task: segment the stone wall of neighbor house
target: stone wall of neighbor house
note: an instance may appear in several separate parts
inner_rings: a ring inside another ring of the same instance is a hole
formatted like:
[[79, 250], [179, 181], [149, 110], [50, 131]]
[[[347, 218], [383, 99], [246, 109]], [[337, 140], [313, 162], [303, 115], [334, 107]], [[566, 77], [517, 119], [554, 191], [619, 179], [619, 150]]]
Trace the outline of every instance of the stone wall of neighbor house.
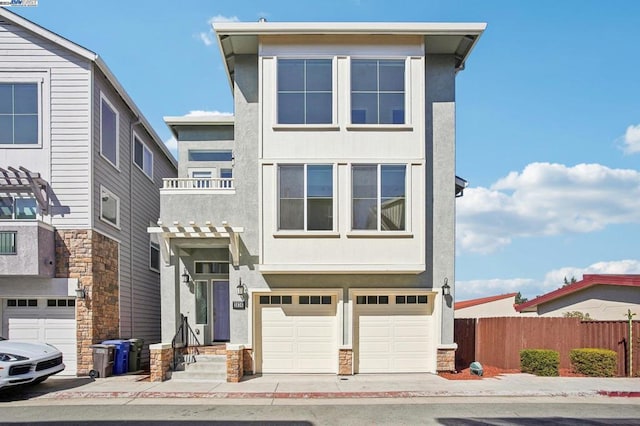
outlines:
[[338, 375], [353, 375], [353, 353], [352, 349], [339, 349], [339, 370]]
[[78, 279], [79, 286], [85, 289], [86, 297], [76, 301], [77, 365], [77, 375], [87, 375], [93, 366], [93, 359], [91, 345], [105, 340], [119, 337], [119, 322], [118, 243], [103, 235], [91, 230], [57, 230], [55, 239], [56, 251], [56, 278], [73, 278]]
[[437, 356], [437, 372], [455, 371], [455, 349], [438, 349]]

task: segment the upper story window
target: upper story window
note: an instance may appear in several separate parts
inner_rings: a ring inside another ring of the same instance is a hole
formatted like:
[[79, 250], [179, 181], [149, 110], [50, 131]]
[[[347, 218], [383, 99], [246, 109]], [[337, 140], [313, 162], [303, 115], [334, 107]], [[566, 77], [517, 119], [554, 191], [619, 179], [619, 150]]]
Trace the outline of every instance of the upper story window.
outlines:
[[406, 202], [406, 165], [352, 165], [352, 229], [357, 230], [398, 231], [405, 230]]
[[15, 145], [20, 144], [37, 145], [39, 142], [39, 135], [40, 131], [39, 126], [40, 121], [39, 116], [39, 104], [38, 83], [20, 83], [0, 83], [0, 145], [8, 144]]
[[278, 59], [277, 80], [277, 124], [331, 124], [333, 120], [332, 106], [333, 102], [332, 89], [333, 83], [331, 59]]
[[333, 230], [333, 196], [333, 165], [279, 165], [279, 216], [278, 229], [283, 230], [301, 230], [314, 231]]
[[34, 198], [0, 197], [0, 219], [31, 220], [37, 219], [38, 207], [36, 199]]
[[118, 228], [120, 226], [119, 222], [119, 218], [120, 200], [116, 195], [107, 189], [101, 186], [100, 211], [100, 218], [110, 224]]
[[405, 124], [405, 62], [401, 60], [385, 60], [351, 59], [351, 124]]
[[188, 150], [188, 161], [217, 162], [228, 162], [233, 160], [233, 155], [232, 151], [228, 150]]
[[119, 125], [118, 112], [108, 100], [101, 93], [100, 114], [100, 151], [103, 157], [105, 158], [113, 165], [117, 168], [119, 165], [118, 161], [119, 143]]
[[151, 179], [153, 179], [153, 154], [151, 150], [134, 134], [134, 151], [133, 160], [136, 165]]

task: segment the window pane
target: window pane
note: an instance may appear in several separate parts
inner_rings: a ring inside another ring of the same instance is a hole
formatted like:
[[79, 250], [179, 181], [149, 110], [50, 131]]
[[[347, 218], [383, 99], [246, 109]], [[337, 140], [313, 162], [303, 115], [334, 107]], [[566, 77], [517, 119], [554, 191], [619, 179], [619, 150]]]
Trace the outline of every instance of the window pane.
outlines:
[[333, 199], [325, 199], [316, 198], [307, 200], [307, 230], [333, 230]]
[[292, 296], [282, 296], [282, 304], [291, 304], [292, 302]]
[[207, 314], [208, 306], [208, 301], [207, 282], [196, 282], [196, 324], [208, 324]]
[[304, 93], [278, 93], [278, 123], [283, 124], [303, 124], [304, 122], [305, 111], [304, 102]]
[[220, 177], [224, 179], [229, 179], [233, 177], [233, 173], [232, 169], [221, 169], [220, 172]]
[[160, 268], [160, 253], [158, 244], [152, 243], [150, 245], [150, 268], [155, 270], [159, 270]]
[[221, 161], [219, 162], [228, 161], [232, 161], [233, 157], [232, 151], [218, 151], [196, 150], [188, 150], [188, 157], [189, 161]]
[[37, 213], [37, 203], [35, 199], [31, 198], [25, 198], [21, 199], [15, 199], [16, 213], [16, 219], [36, 219]]
[[260, 296], [259, 299], [259, 303], [262, 304], [269, 304], [270, 299], [269, 296]]
[[378, 300], [377, 296], [368, 296], [367, 299], [367, 304], [377, 304]]
[[306, 91], [323, 91], [332, 92], [332, 61], [327, 59], [306, 60]]
[[47, 302], [47, 307], [55, 307], [57, 303], [55, 299], [48, 299]]
[[388, 296], [379, 296], [379, 300], [378, 298], [379, 304], [388, 304], [389, 301]]
[[405, 70], [405, 65], [404, 61], [379, 61], [379, 91], [397, 91], [404, 92]]
[[278, 91], [304, 91], [304, 60], [294, 59], [278, 59]]
[[331, 301], [332, 297], [330, 296], [322, 296], [322, 304], [329, 304], [333, 303]]
[[144, 163], [143, 169], [146, 174], [150, 177], [154, 176], [153, 175], [153, 156], [150, 150], [148, 150], [145, 146], [143, 154], [143, 165]]
[[0, 219], [12, 219], [13, 217], [13, 198], [9, 197], [3, 197], [1, 198], [0, 199]]
[[0, 254], [16, 254], [16, 232], [11, 231], [9, 232], [0, 232]]
[[366, 304], [366, 296], [357, 296], [356, 301], [357, 304]]
[[379, 96], [380, 103], [379, 108], [379, 124], [404, 124], [404, 94], [388, 93], [381, 93]]
[[281, 304], [281, 297], [279, 296], [271, 296], [270, 304]]
[[332, 123], [332, 93], [307, 93], [306, 118], [306, 124], [328, 124]]
[[310, 296], [310, 304], [321, 304], [321, 297], [319, 296]]
[[0, 144], [13, 144], [13, 115], [0, 115]]
[[37, 117], [38, 109], [38, 93], [37, 84], [33, 83], [22, 83], [14, 85], [14, 114], [35, 114]]
[[299, 296], [299, 304], [309, 304], [309, 296]]
[[353, 93], [351, 98], [352, 106], [351, 104], [352, 112], [352, 124], [378, 124], [378, 95], [375, 93]]
[[420, 295], [419, 297], [418, 295], [418, 303], [421, 304], [427, 304], [428, 302], [428, 296], [424, 295]]
[[407, 296], [406, 298], [407, 304], [416, 304], [417, 302], [417, 296]]
[[38, 115], [16, 115], [14, 118], [14, 144], [38, 144]]
[[134, 138], [134, 163], [138, 165], [138, 166], [142, 168], [143, 166], [143, 146], [141, 142], [136, 138]]
[[101, 153], [114, 164], [117, 164], [117, 116], [105, 100], [102, 100], [101, 105]]
[[332, 174], [333, 170], [333, 165], [307, 165], [307, 197], [332, 197], [333, 193], [333, 178]]
[[4, 83], [0, 83], [0, 114], [13, 114], [13, 84]]
[[405, 230], [405, 217], [406, 213], [405, 208], [406, 201], [405, 188], [405, 177], [406, 171], [405, 166], [389, 165], [383, 165], [381, 168], [381, 189], [382, 193], [381, 204], [381, 230]]
[[396, 304], [405, 304], [405, 296], [396, 296]]
[[353, 196], [352, 205], [353, 210], [352, 225], [352, 229], [377, 229], [377, 166], [353, 166], [352, 171], [352, 192]]
[[377, 91], [378, 89], [377, 78], [378, 80], [377, 71], [377, 60], [351, 60], [351, 87], [352, 91]]
[[101, 194], [101, 217], [105, 220], [111, 223], [116, 226], [118, 226], [118, 201], [113, 195], [103, 191]]
[[363, 165], [365, 166], [354, 165], [352, 168], [353, 192], [353, 196], [356, 198], [377, 198], [377, 166], [373, 165]]
[[279, 229], [304, 229], [304, 170], [303, 166], [280, 166], [279, 171], [279, 192], [280, 196], [279, 211]]

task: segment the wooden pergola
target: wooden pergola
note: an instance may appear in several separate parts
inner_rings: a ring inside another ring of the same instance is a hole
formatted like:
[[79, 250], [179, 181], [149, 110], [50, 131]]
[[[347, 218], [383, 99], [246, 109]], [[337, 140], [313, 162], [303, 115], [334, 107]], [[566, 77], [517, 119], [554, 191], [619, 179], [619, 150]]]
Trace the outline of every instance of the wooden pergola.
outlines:
[[0, 167], [0, 192], [5, 193], [32, 193], [40, 207], [40, 211], [45, 215], [49, 214], [49, 193], [48, 189], [49, 185], [46, 180], [41, 177], [40, 173], [32, 172], [21, 165], [17, 168], [9, 166], [7, 169]]

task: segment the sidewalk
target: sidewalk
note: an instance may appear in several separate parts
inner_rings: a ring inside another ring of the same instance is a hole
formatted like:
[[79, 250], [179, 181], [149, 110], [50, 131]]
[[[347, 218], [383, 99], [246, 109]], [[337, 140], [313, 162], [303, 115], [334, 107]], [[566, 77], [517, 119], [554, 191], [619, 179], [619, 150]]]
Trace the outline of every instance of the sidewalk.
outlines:
[[259, 399], [331, 399], [354, 398], [389, 398], [499, 396], [505, 397], [600, 396], [640, 397], [640, 378], [610, 378], [538, 377], [527, 374], [511, 374], [479, 380], [448, 380], [433, 374], [382, 374], [341, 377], [330, 375], [283, 375], [249, 376], [239, 383], [222, 383], [206, 381], [185, 381], [171, 380], [163, 382], [150, 382], [146, 375], [125, 375], [93, 380], [87, 377], [51, 377], [42, 384], [0, 391], [0, 401], [21, 399], [136, 398]]

